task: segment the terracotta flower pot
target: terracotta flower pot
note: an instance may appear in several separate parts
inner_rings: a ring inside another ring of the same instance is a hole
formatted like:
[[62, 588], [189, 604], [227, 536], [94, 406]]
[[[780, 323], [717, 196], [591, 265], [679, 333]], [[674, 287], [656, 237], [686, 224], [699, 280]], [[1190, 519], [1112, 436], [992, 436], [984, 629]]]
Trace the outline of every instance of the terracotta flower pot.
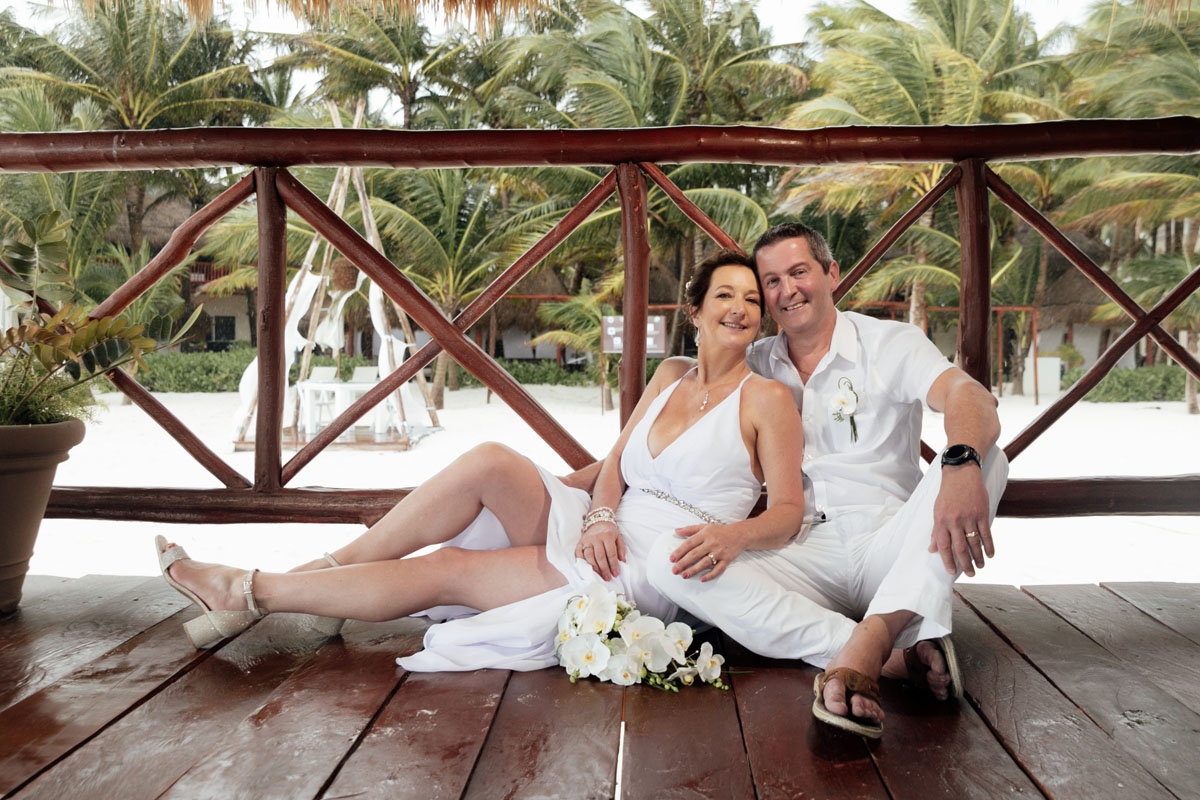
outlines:
[[4, 499], [4, 513], [0, 515], [0, 613], [12, 612], [20, 601], [22, 587], [58, 464], [67, 459], [69, 450], [83, 440], [86, 427], [81, 421], [72, 419], [65, 422], [39, 425], [0, 425], [0, 498]]

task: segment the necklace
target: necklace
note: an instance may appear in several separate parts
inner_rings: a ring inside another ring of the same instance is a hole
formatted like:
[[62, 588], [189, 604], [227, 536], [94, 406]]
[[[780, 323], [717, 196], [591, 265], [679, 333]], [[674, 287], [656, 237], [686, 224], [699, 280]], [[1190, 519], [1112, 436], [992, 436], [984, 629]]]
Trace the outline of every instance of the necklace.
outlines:
[[[702, 402], [699, 407], [698, 411], [704, 411], [709, 403], [710, 389], [719, 386], [727, 385], [733, 383], [732, 379], [731, 381], [724, 382], [704, 390], [704, 396]], [[742, 377], [740, 374], [738, 377]]]

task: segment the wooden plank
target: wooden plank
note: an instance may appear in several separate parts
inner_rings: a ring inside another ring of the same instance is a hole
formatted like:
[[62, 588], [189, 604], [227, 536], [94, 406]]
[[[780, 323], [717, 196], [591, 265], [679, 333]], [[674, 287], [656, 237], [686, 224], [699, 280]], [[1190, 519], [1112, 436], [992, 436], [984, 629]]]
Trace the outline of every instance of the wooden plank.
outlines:
[[571, 684], [564, 670], [556, 667], [537, 671], [512, 673], [489, 733], [463, 798], [487, 800], [500, 797], [545, 797], [608, 798], [614, 795], [623, 690], [617, 686], [586, 680]]
[[455, 800], [462, 796], [501, 699], [509, 675], [508, 671], [485, 669], [472, 672], [410, 673], [328, 788], [325, 797], [379, 798], [389, 800]]
[[240, 723], [222, 739], [221, 744], [190, 769], [162, 796], [166, 798], [221, 797], [285, 798], [316, 797], [395, 688], [402, 675], [393, 659], [419, 650], [426, 622], [406, 618], [388, 623], [348, 623], [341, 639], [331, 640], [274, 691], [264, 705]]
[[[64, 577], [26, 574], [22, 587], [21, 607], [28, 608], [30, 604], [46, 596], [64, 589], [72, 583], [73, 579]], [[8, 615], [2, 615], [0, 619], [8, 618]]]
[[[144, 582], [146, 577], [130, 576], [87, 575], [75, 580], [69, 580], [56, 586], [48, 582], [44, 593], [34, 592], [34, 596], [24, 600], [15, 612], [0, 616], [0, 651], [13, 644], [20, 631], [30, 631], [76, 617], [92, 606]], [[54, 581], [59, 580], [45, 577], [41, 580]]]
[[733, 693], [704, 686], [684, 687], [678, 694], [664, 692], [642, 685], [627, 688], [625, 704], [626, 727], [623, 753], [622, 798], [754, 798], [754, 790], [749, 761], [744, 746]]
[[731, 678], [747, 755], [749, 759], [757, 797], [761, 800], [804, 798], [889, 798], [863, 739], [815, 721], [811, 714], [812, 686], [817, 669], [807, 668], [759, 668], [733, 671]]
[[1200, 644], [1200, 616], [1195, 612], [1200, 605], [1200, 584], [1157, 582], [1102, 583], [1106, 589], [1113, 592], [1170, 628], [1196, 643]]
[[1138, 673], [1130, 671], [1129, 666], [1027, 595], [1009, 586], [978, 585], [964, 587], [963, 597], [986, 615], [990, 623], [1122, 748], [1179, 798], [1200, 798], [1200, 760], [1179, 757], [1180, 752], [1200, 753], [1200, 716]]
[[871, 749], [877, 768], [892, 797], [898, 800], [934, 798], [991, 800], [998, 797], [1041, 797], [1040, 792], [991, 732], [985, 723], [968, 703], [953, 700], [937, 701], [926, 689], [895, 681], [883, 681], [882, 702], [885, 713], [885, 730], [881, 745]]
[[201, 658], [181, 633], [179, 626], [199, 613], [193, 606], [161, 622], [93, 661], [77, 668], [69, 674], [0, 713], [0, 795], [6, 794], [26, 782], [151, 694], [163, 683]]
[[195, 667], [34, 780], [16, 796], [22, 798], [107, 797], [135, 800], [157, 798], [210, 750], [218, 745], [238, 722], [259, 707], [280, 683], [311, 657], [322, 638], [282, 640], [282, 632], [289, 624], [282, 615], [268, 618], [201, 660]]
[[[1033, 601], [1012, 587], [994, 587], [1005, 605], [986, 603], [982, 584], [960, 585], [956, 602], [954, 636], [964, 674], [964, 686], [973, 703], [1012, 755], [1043, 791], [1056, 799], [1110, 797], [1116, 786], [1122, 796], [1144, 798], [1172, 796], [1129, 754], [1041, 673], [1048, 665], [1033, 657], [1036, 669], [989, 626], [1008, 631], [1003, 608], [1009, 603], [1016, 608]], [[1056, 627], [1043, 644], [1046, 650], [1063, 647], [1068, 633]], [[1088, 665], [1077, 660], [1084, 657], [1078, 652], [1067, 668], [1088, 674]], [[972, 606], [982, 617], [962, 607], [962, 595], [972, 599]], [[1110, 683], [1097, 688], [1114, 695], [1116, 687]], [[1043, 649], [1033, 636], [1023, 636], [1022, 640]], [[1105, 680], [1100, 674], [1091, 671], [1091, 680]]]
[[1114, 594], [1099, 586], [1089, 584], [1078, 586], [1050, 586], [1022, 587], [1029, 593], [1122, 661], [1127, 669], [1153, 682], [1195, 712], [1200, 712], [1200, 646], [1172, 630]]
[[[0, 654], [0, 672], [6, 679], [0, 687], [0, 710], [11, 706], [189, 605], [188, 601], [158, 578], [137, 577], [134, 588], [96, 602], [85, 602], [69, 610], [56, 603], [21, 616], [10, 635], [6, 632]], [[27, 627], [22, 624], [33, 618], [52, 617], [56, 611], [61, 615], [56, 622], [40, 622]], [[125, 585], [125, 581], [107, 584], [113, 588]]]

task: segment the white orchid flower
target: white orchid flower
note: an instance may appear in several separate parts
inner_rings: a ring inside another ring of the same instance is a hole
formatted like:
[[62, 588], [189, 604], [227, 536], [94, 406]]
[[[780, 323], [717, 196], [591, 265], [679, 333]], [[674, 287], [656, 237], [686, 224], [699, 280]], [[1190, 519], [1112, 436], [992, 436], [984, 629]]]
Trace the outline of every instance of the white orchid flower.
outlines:
[[617, 685], [627, 686], [639, 683], [641, 679], [640, 670], [632, 666], [627, 656], [623, 654], [611, 656], [604, 671], [600, 676], [602, 680], [607, 680]]
[[665, 624], [656, 617], [639, 615], [635, 617], [631, 616], [626, 618], [621, 625], [620, 632], [622, 638], [630, 647], [645, 635], [665, 631]]
[[579, 631], [603, 635], [607, 634], [612, 630], [617, 618], [618, 608], [618, 602], [617, 595], [600, 584], [595, 584], [589, 589], [587, 607], [578, 619]]
[[706, 682], [716, 681], [720, 676], [721, 668], [725, 660], [723, 656], [714, 654], [711, 643], [705, 641], [701, 646], [696, 662], [696, 666], [699, 678]]
[[560, 656], [561, 662], [568, 672], [577, 677], [584, 678], [601, 673], [606, 667], [610, 658], [610, 652], [599, 636], [595, 634], [585, 633], [568, 641], [563, 647]]
[[698, 675], [698, 671], [695, 667], [685, 666], [678, 669], [668, 677], [668, 681], [672, 681], [679, 680], [683, 685], [688, 686], [692, 685]]
[[693, 640], [693, 630], [687, 623], [675, 622], [666, 626], [665, 631], [667, 650], [672, 660], [678, 664], [683, 665], [687, 663], [686, 652]]

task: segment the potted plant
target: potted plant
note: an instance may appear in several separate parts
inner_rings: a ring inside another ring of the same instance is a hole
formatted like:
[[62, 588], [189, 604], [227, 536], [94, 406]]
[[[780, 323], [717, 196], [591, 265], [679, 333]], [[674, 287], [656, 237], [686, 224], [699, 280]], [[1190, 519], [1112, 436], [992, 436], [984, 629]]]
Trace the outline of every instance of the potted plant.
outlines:
[[[151, 322], [150, 331], [119, 316], [92, 318], [86, 309], [73, 303], [76, 294], [65, 266], [67, 222], [59, 222], [56, 211], [23, 225], [26, 241], [0, 241], [0, 287], [16, 307], [16, 324], [0, 335], [0, 497], [5, 498], [5, 513], [0, 516], [0, 613], [12, 612], [19, 603], [22, 585], [58, 464], [65, 460], [70, 449], [82, 440], [93, 400], [90, 382], [126, 365], [133, 371], [145, 367], [142, 356], [149, 351], [177, 343], [193, 322], [196, 314], [172, 337], [173, 320], [164, 316]], [[65, 302], [57, 311], [50, 303]]]

